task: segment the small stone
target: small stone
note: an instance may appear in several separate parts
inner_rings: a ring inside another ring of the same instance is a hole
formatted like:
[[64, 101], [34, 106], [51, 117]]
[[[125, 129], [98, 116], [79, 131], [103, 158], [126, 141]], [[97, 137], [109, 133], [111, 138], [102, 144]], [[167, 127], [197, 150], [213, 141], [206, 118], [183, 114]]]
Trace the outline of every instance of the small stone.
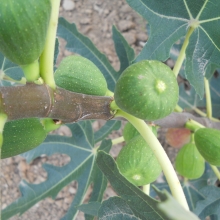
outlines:
[[127, 13], [131, 12], [131, 7], [127, 4], [126, 4], [122, 6], [120, 10], [122, 12]]
[[148, 38], [147, 34], [143, 33], [137, 33], [137, 39], [141, 41], [146, 42]]
[[64, 10], [69, 11], [74, 9], [75, 7], [75, 3], [73, 1], [69, 0], [64, 0], [63, 3], [63, 5], [62, 5], [64, 9]]
[[92, 14], [92, 10], [90, 9], [85, 9], [84, 13], [85, 12], [87, 14]]
[[80, 24], [90, 24], [91, 23], [91, 19], [89, 18], [85, 18], [80, 20]]
[[69, 188], [69, 193], [71, 194], [75, 194], [76, 193], [76, 189], [72, 187]]
[[130, 31], [130, 32], [123, 33], [124, 38], [125, 38], [129, 45], [131, 45], [135, 43], [136, 41], [136, 34], [135, 33]]
[[72, 204], [71, 203], [73, 199], [71, 196], [66, 197], [64, 199], [64, 203], [68, 204]]
[[18, 166], [19, 172], [25, 172], [29, 169], [29, 165], [23, 160], [21, 160]]
[[124, 20], [120, 20], [118, 24], [119, 30], [123, 32], [124, 31], [126, 31], [134, 28], [135, 26], [135, 25], [132, 21]]

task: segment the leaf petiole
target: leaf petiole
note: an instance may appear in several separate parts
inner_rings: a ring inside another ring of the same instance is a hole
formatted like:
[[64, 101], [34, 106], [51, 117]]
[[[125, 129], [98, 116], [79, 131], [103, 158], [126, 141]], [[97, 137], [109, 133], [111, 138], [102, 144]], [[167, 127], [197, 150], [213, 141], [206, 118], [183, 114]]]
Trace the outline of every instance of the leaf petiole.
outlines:
[[189, 39], [194, 30], [193, 26], [192, 28], [191, 26], [187, 32], [186, 36], [181, 49], [180, 52], [180, 53], [173, 69], [173, 71], [176, 77], [177, 77], [183, 63], [185, 58], [185, 52], [189, 42]]
[[206, 98], [206, 106], [207, 112], [207, 116], [210, 120], [212, 117], [212, 104], [210, 90], [209, 82], [206, 78], [205, 76], [204, 79], [205, 90]]

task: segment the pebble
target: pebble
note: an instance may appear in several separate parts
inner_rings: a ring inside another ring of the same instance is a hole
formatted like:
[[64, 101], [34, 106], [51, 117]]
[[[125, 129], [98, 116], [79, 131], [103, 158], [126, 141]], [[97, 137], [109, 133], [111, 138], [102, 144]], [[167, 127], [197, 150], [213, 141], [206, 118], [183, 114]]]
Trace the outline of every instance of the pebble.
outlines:
[[147, 34], [143, 33], [137, 33], [137, 39], [141, 41], [146, 42], [148, 38]]
[[64, 10], [69, 11], [73, 10], [75, 7], [75, 3], [71, 0], [64, 0], [62, 5], [64, 9]]
[[91, 19], [87, 17], [85, 17], [85, 18], [80, 20], [80, 24], [90, 24], [91, 23]]
[[120, 10], [122, 12], [126, 14], [127, 13], [128, 13], [132, 10], [131, 7], [127, 4], [126, 4], [122, 6]]
[[70, 195], [71, 194], [75, 194], [76, 192], [76, 188], [70, 187], [69, 190]]
[[64, 199], [64, 203], [68, 204], [72, 204], [71, 203], [73, 199], [71, 196], [66, 197]]
[[118, 27], [121, 32], [129, 30], [134, 28], [135, 26], [135, 25], [132, 21], [124, 20], [120, 20], [118, 23]]
[[136, 32], [134, 32], [130, 31], [130, 32], [123, 33], [124, 38], [125, 38], [129, 45], [131, 45], [135, 43], [136, 41]]

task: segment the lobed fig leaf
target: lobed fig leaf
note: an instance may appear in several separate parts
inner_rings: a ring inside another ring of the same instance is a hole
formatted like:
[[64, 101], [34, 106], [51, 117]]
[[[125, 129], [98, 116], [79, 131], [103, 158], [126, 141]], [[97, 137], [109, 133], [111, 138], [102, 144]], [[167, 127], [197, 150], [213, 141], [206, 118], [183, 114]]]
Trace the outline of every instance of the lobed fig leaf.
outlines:
[[32, 149], [36, 147], [42, 143], [46, 137], [47, 133], [44, 128], [39, 119], [35, 118], [31, 118], [27, 119], [23, 119], [12, 121], [7, 122], [5, 125], [3, 133], [3, 141], [1, 159], [14, 156], [23, 153]]
[[107, 88], [107, 83], [103, 75], [96, 65], [89, 60], [81, 56], [68, 56], [63, 59], [55, 73], [55, 81], [57, 85], [58, 86], [74, 92], [86, 94], [91, 95], [104, 96], [106, 93], [108, 89]]
[[195, 144], [193, 143], [188, 143], [182, 147], [178, 153], [176, 158], [175, 165], [177, 172], [181, 175], [189, 179], [196, 179], [202, 176], [205, 170], [205, 161], [197, 149]]
[[50, 16], [51, 10], [51, 4], [50, 0], [37, 0], [39, 1], [31, 0], [8, 0], [1, 3], [0, 12], [0, 50], [4, 55], [6, 57], [13, 62], [19, 65], [24, 65], [32, 63], [38, 59], [42, 52], [44, 48]]
[[158, 61], [153, 61], [145, 60], [134, 64], [125, 69], [116, 84], [115, 93], [115, 101], [118, 106], [123, 110], [128, 113], [142, 119], [151, 121], [152, 120], [156, 120], [164, 117], [170, 114], [174, 109], [178, 101], [178, 92], [179, 90], [176, 78], [174, 74], [170, 68], [164, 64]]
[[160, 165], [152, 150], [151, 149], [142, 137], [142, 136], [138, 135], [130, 140], [122, 149], [119, 154], [116, 160], [119, 170], [130, 182], [137, 186], [142, 186], [150, 183], [156, 180], [160, 174], [162, 170]]
[[190, 142], [191, 132], [189, 129], [183, 128], [169, 128], [166, 133], [166, 142], [171, 146], [175, 148], [180, 148], [186, 144]]
[[207, 128], [201, 128], [196, 131], [194, 137], [196, 146], [201, 155], [202, 155], [207, 162], [211, 164], [216, 166], [220, 166], [220, 131], [215, 129]]

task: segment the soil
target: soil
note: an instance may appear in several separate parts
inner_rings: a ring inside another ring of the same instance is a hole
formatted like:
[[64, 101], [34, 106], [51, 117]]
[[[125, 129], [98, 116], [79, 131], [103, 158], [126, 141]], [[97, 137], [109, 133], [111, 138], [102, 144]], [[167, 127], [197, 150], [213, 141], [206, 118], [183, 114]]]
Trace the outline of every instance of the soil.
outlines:
[[[146, 31], [146, 21], [144, 21], [142, 17], [133, 11], [124, 0], [73, 0], [62, 0], [60, 8], [60, 16], [62, 16], [71, 23], [75, 23], [79, 31], [90, 38], [99, 50], [105, 54], [115, 69], [118, 70], [120, 66], [114, 47], [112, 38], [112, 25], [115, 25], [122, 33], [128, 42], [134, 49], [137, 54], [142, 48], [148, 37]], [[44, 156], [36, 159], [28, 165], [22, 157], [18, 156], [2, 160], [1, 164], [2, 168], [1, 179], [2, 205], [3, 209], [15, 200], [20, 196], [19, 184], [22, 179], [35, 184], [42, 182], [47, 178], [47, 173], [42, 169], [42, 164], [46, 162], [56, 165], [62, 166], [69, 162], [69, 157], [64, 155], [54, 155], [50, 157]], [[11, 220], [59, 220], [64, 216], [77, 190], [77, 185], [75, 181], [62, 190], [58, 195], [55, 200], [48, 198], [35, 205], [21, 216], [12, 217]], [[176, 151], [165, 143], [164, 138], [164, 130], [160, 132], [160, 139], [168, 154], [173, 161]], [[65, 41], [60, 38], [60, 52], [58, 60], [58, 65], [62, 58], [71, 54], [69, 51], [65, 50]], [[106, 191], [105, 198], [116, 195], [109, 185]], [[117, 155], [122, 146], [123, 145], [117, 145], [110, 153], [115, 157]], [[120, 131], [119, 132], [115, 132], [110, 136], [115, 138], [120, 136]], [[84, 219], [83, 213], [79, 213], [77, 219], [79, 220]], [[64, 129], [60, 129], [59, 132], [65, 134], [68, 132]], [[102, 122], [97, 122], [95, 129], [99, 127]]]

